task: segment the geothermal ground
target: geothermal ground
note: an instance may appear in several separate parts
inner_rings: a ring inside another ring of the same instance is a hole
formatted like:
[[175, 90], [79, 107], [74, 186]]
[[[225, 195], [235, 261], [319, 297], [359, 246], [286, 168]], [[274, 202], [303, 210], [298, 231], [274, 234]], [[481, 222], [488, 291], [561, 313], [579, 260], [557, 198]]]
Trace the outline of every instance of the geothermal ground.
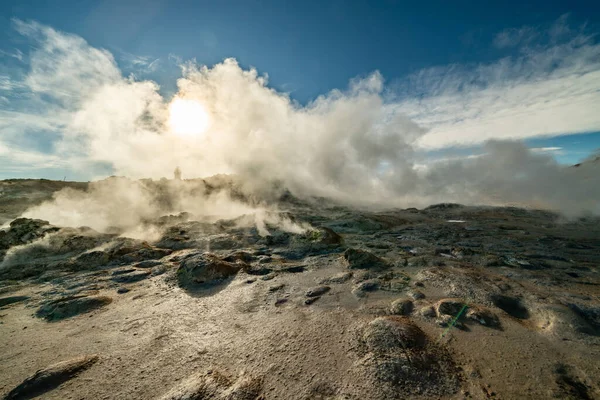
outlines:
[[[116, 229], [98, 231], [88, 227], [60, 227], [44, 220], [18, 217], [29, 208], [51, 199], [56, 190], [87, 191], [89, 184], [30, 180], [0, 181], [0, 223], [5, 223], [0, 239], [0, 394], [7, 399], [238, 399], [600, 399], [600, 218], [567, 219], [550, 212], [515, 208], [440, 204], [421, 209], [398, 209], [374, 212], [346, 207], [320, 199], [300, 200], [286, 193], [270, 201], [258, 224], [255, 215], [224, 219], [179, 212], [162, 196], [155, 196], [166, 213], [142, 221], [140, 231], [154, 232], [150, 240], [128, 238]], [[178, 183], [193, 186], [199, 202], [212, 191], [223, 190], [240, 201], [257, 203], [228, 188], [200, 180]]]

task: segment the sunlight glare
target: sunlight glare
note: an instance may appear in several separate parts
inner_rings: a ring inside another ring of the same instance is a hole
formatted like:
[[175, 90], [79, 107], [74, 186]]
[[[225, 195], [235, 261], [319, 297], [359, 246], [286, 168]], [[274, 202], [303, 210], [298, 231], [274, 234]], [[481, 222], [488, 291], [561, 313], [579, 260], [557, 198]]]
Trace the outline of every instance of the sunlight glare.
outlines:
[[210, 123], [209, 116], [204, 106], [200, 102], [195, 100], [176, 97], [169, 106], [169, 115], [168, 124], [171, 131], [176, 134], [182, 136], [198, 136], [204, 133], [208, 128]]

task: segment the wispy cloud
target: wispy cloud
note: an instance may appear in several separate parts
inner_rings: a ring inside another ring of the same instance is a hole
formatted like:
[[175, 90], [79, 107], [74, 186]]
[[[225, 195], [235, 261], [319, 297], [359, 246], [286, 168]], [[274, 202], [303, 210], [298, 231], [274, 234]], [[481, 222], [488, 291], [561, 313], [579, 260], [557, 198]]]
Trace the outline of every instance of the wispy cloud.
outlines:
[[[514, 35], [518, 40], [520, 48], [518, 55], [504, 58], [492, 63], [466, 66], [456, 65], [425, 69], [411, 76], [400, 85], [402, 98], [391, 106], [395, 111], [401, 111], [421, 125], [429, 129], [428, 133], [420, 139], [419, 144], [426, 148], [441, 148], [454, 145], [473, 145], [491, 139], [521, 139], [539, 136], [560, 135], [600, 130], [600, 65], [600, 46], [595, 36], [565, 27], [562, 18], [552, 31], [537, 32], [532, 28], [522, 28]], [[546, 36], [545, 44], [527, 45], [523, 43], [525, 32], [530, 36]]]
[[535, 40], [539, 36], [539, 32], [533, 27], [526, 26], [519, 28], [510, 28], [502, 31], [497, 34], [494, 39], [493, 43], [496, 47], [501, 48], [515, 47], [519, 45], [528, 44]]
[[0, 56], [3, 56], [17, 59], [19, 61], [23, 61], [23, 56], [24, 56], [21, 50], [17, 49], [13, 50], [15, 51], [11, 51], [1, 50], [0, 48]]
[[147, 73], [156, 71], [159, 67], [161, 62], [160, 58], [154, 58], [146, 56], [137, 55], [120, 50], [119, 51], [119, 57], [120, 61], [124, 62], [130, 68], [137, 72]]
[[530, 151], [541, 153], [554, 152], [558, 152], [562, 151], [563, 148], [561, 147], [538, 147], [536, 148], [530, 148]]

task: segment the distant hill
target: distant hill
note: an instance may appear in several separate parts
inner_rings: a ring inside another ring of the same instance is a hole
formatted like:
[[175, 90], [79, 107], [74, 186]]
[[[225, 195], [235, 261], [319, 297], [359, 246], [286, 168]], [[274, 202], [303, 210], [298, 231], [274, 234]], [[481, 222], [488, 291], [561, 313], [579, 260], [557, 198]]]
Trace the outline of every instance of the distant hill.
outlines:
[[41, 203], [52, 198], [53, 193], [68, 187], [76, 189], [85, 190], [88, 186], [88, 182], [55, 181], [44, 179], [9, 179], [0, 181], [0, 226], [17, 217], [30, 207]]

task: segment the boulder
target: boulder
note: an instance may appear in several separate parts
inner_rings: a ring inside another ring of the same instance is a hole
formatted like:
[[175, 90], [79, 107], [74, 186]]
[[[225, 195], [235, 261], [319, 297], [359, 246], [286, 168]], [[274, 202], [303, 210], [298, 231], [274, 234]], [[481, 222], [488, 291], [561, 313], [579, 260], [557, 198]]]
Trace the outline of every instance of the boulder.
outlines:
[[359, 249], [349, 248], [344, 253], [342, 258], [347, 268], [352, 269], [372, 269], [383, 268], [387, 266], [386, 262], [379, 257], [367, 251]]
[[49, 322], [57, 321], [75, 316], [80, 314], [87, 313], [110, 304], [113, 300], [109, 297], [103, 296], [90, 297], [84, 296], [73, 296], [48, 302], [40, 307], [36, 312], [36, 316], [44, 319]]
[[179, 285], [184, 288], [190, 288], [196, 286], [209, 286], [217, 284], [235, 275], [243, 266], [239, 263], [234, 263], [222, 260], [214, 254], [210, 253], [205, 253], [201, 254], [196, 254], [183, 260], [177, 270], [177, 277]]

